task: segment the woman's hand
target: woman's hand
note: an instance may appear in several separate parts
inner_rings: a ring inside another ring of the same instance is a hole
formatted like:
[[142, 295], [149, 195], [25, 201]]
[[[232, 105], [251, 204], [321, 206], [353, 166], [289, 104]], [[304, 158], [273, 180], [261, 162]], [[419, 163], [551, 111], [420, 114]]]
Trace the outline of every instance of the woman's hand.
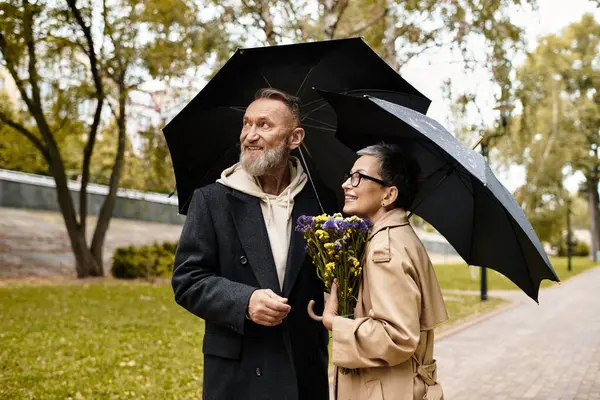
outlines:
[[333, 323], [334, 318], [338, 315], [338, 309], [337, 286], [337, 279], [335, 279], [332, 285], [331, 289], [331, 293], [325, 305], [323, 314], [323, 318], [322, 322], [327, 329], [331, 331]]

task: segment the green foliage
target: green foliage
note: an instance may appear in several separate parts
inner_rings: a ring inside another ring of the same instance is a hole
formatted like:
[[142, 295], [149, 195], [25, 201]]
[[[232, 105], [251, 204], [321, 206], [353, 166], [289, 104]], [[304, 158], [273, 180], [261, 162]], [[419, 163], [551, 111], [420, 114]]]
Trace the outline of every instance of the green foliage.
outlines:
[[[597, 60], [600, 56], [600, 23], [587, 13], [581, 20], [566, 27], [562, 32], [541, 38], [536, 49], [528, 55], [527, 60], [517, 73], [518, 90], [516, 94], [521, 110], [509, 127], [509, 134], [498, 142], [505, 164], [517, 163], [525, 167], [527, 184], [518, 190], [517, 199], [523, 207], [541, 239], [554, 243], [559, 243], [562, 230], [566, 229], [566, 212], [564, 204], [568, 197], [562, 181], [580, 171], [592, 186], [597, 184], [596, 178], [600, 164], [598, 160], [598, 148], [600, 144], [600, 71]], [[598, 211], [598, 205], [587, 211], [579, 201], [575, 221], [581, 227], [581, 215], [589, 216], [588, 227]]]
[[[585, 257], [589, 256], [590, 252], [590, 248], [588, 244], [582, 241], [572, 240], [572, 256], [581, 257]], [[566, 244], [566, 240], [561, 244], [558, 249], [558, 257], [566, 257], [568, 254], [568, 250]]]
[[[27, 138], [4, 123], [0, 119], [0, 168], [5, 169], [37, 174], [48, 175], [48, 168], [43, 156]], [[13, 119], [23, 123], [23, 117], [14, 109], [12, 101], [4, 90], [0, 90], [0, 110], [7, 114]], [[4, 79], [0, 74], [0, 80]]]
[[161, 244], [157, 244], [140, 246], [132, 246], [116, 249], [113, 258], [113, 264], [111, 270], [113, 277], [123, 279], [144, 278], [148, 279], [159, 278], [167, 278], [171, 276], [173, 268], [174, 258], [177, 243], [165, 242]]
[[140, 167], [143, 171], [143, 187], [149, 191], [161, 193], [171, 193], [175, 185], [175, 179], [171, 157], [164, 135], [157, 129], [153, 127], [140, 133], [142, 144], [140, 154]]

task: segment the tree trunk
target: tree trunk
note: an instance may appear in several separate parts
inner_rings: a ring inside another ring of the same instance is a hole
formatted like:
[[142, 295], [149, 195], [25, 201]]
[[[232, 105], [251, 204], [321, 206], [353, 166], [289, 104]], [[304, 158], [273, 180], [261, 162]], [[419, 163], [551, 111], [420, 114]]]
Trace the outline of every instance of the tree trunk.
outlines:
[[599, 181], [597, 174], [593, 170], [587, 180], [588, 201], [590, 213], [590, 223], [591, 245], [591, 253], [594, 261], [598, 261], [597, 257], [597, 253], [600, 249], [600, 218], [598, 186]]
[[102, 250], [106, 234], [107, 233], [116, 201], [118, 185], [119, 184], [124, 157], [126, 138], [126, 103], [128, 95], [128, 91], [125, 86], [125, 70], [119, 76], [118, 82], [119, 92], [119, 114], [117, 119], [118, 131], [119, 132], [118, 139], [117, 151], [113, 168], [109, 182], [109, 192], [104, 201], [99, 214], [91, 246], [91, 253], [99, 267], [102, 268], [103, 262], [103, 257]]
[[49, 145], [50, 159], [49, 165], [56, 184], [56, 190], [58, 203], [63, 217], [76, 263], [76, 273], [78, 278], [83, 278], [93, 276], [103, 276], [102, 268], [94, 259], [90, 250], [87, 245], [85, 234], [77, 220], [71, 194], [69, 190], [62, 159], [57, 159], [55, 154], [58, 150]]
[[339, 22], [341, 19], [349, 4], [349, 0], [324, 0], [324, 12], [323, 17], [324, 25], [324, 38], [327, 40], [333, 40], [336, 36], [336, 32]]
[[265, 33], [266, 37], [267, 43], [272, 46], [277, 45], [276, 35], [274, 30], [274, 26], [271, 15], [269, 1], [262, 0], [260, 4], [260, 16], [263, 21], [264, 25], [263, 29]]
[[398, 60], [395, 44], [397, 38], [396, 29], [396, 19], [394, 9], [394, 5], [392, 0], [387, 0], [386, 3], [385, 28], [383, 41], [384, 51], [384, 59], [397, 73], [401, 67]]

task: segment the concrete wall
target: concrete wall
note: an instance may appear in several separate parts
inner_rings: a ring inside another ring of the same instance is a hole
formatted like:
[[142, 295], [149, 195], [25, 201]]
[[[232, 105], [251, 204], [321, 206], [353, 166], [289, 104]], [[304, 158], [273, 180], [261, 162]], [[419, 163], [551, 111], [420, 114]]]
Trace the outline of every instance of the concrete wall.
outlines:
[[[49, 177], [4, 170], [0, 170], [0, 206], [6, 207], [60, 211], [56, 196], [55, 185], [53, 178]], [[169, 197], [163, 194], [145, 192], [130, 190], [118, 189], [113, 217], [176, 224], [182, 224], [186, 217], [178, 215], [176, 197]], [[103, 185], [89, 184], [87, 193], [89, 215], [97, 216], [108, 191], [108, 187]], [[69, 187], [77, 211], [79, 206], [79, 199], [80, 183], [73, 181], [69, 181]]]
[[[53, 178], [0, 169], [0, 206], [6, 207], [59, 211]], [[117, 200], [113, 216], [119, 218], [178, 224], [182, 224], [186, 217], [178, 214], [176, 197], [169, 197], [163, 194], [120, 189], [117, 193]], [[430, 253], [449, 257], [447, 262], [452, 262], [458, 256], [454, 248], [439, 234], [417, 230], [417, 233]], [[88, 205], [89, 215], [98, 215], [104, 198], [108, 192], [108, 186], [91, 184], [88, 187]], [[79, 193], [80, 183], [71, 180], [69, 186], [76, 208], [79, 206]]]

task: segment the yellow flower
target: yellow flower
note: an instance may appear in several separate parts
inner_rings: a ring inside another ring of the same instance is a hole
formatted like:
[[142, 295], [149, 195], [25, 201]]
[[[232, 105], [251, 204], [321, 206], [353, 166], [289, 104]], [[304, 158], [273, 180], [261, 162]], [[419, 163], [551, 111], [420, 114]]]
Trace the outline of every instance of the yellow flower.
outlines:
[[348, 288], [348, 293], [351, 294], [352, 294], [352, 288]]
[[315, 232], [315, 233], [319, 240], [324, 241], [330, 240], [329, 239], [329, 234], [325, 231], [320, 229]]
[[334, 262], [330, 262], [326, 264], [326, 267], [328, 271], [331, 271], [335, 269], [335, 264]]
[[324, 245], [325, 249], [330, 250], [334, 248], [334, 243], [330, 243], [332, 242], [328, 243], [325, 243]]

